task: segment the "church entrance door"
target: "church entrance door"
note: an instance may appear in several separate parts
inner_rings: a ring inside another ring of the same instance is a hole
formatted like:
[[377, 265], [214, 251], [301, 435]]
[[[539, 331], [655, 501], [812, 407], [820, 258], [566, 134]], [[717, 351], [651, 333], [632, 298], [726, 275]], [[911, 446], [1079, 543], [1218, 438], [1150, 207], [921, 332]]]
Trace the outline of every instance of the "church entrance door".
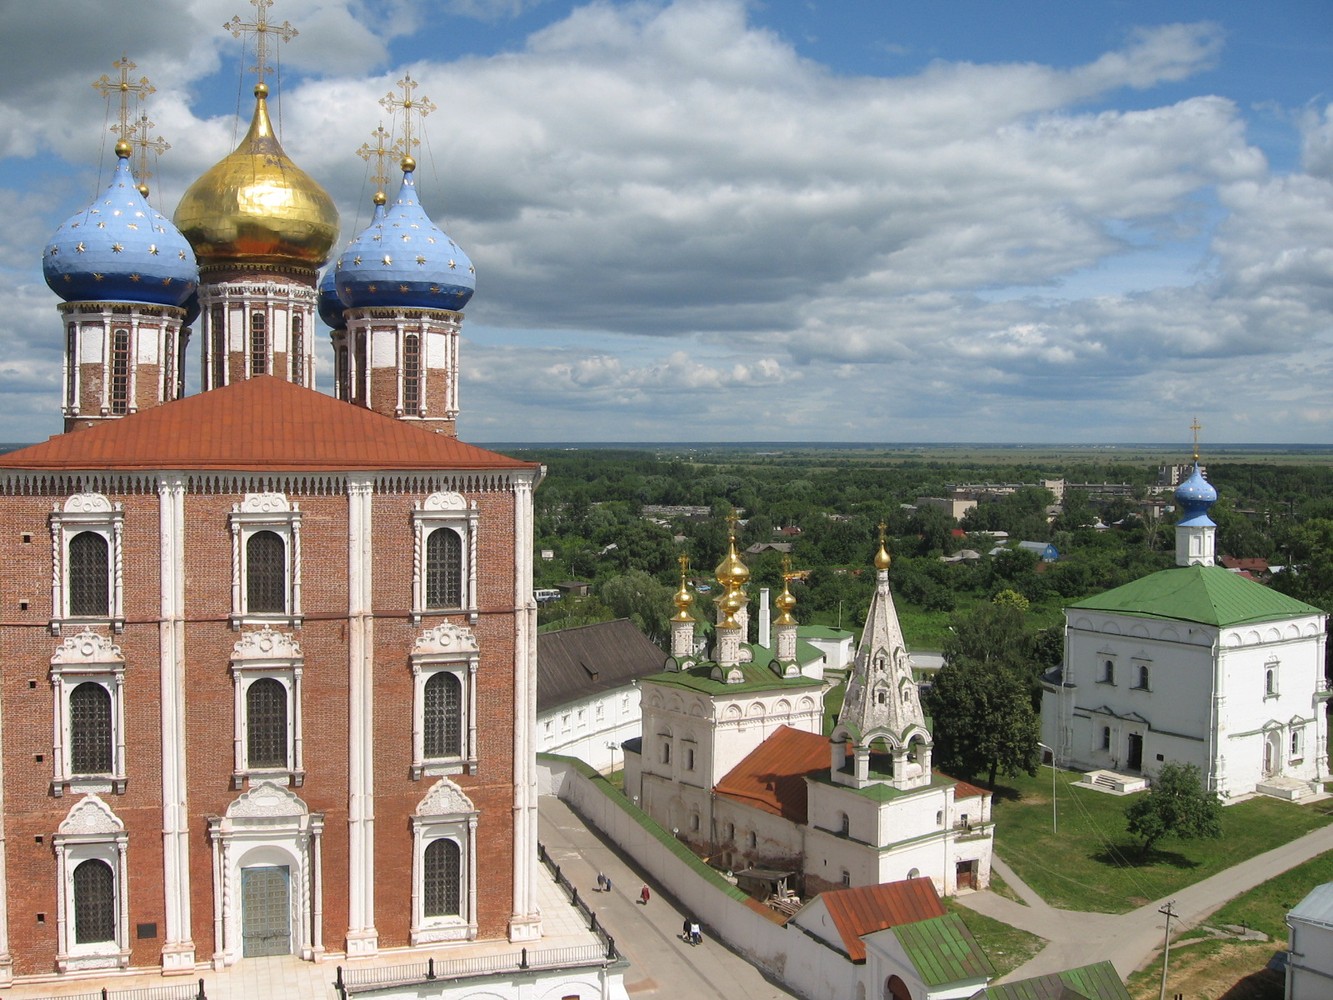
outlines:
[[241, 869], [242, 883], [241, 887], [243, 958], [291, 954], [290, 869], [286, 866], [262, 866]]
[[975, 868], [976, 862], [972, 861], [956, 862], [956, 886], [958, 890], [974, 888], [975, 884]]
[[1143, 759], [1143, 736], [1139, 734], [1129, 734], [1128, 739], [1128, 769], [1132, 771], [1141, 771]]

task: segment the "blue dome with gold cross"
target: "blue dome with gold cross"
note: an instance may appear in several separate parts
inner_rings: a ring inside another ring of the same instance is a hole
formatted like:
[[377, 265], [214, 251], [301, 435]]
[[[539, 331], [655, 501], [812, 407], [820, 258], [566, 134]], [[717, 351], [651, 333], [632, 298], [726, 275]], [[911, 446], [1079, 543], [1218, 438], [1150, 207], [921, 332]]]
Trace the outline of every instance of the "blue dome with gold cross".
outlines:
[[351, 242], [338, 261], [335, 281], [339, 299], [349, 308], [388, 307], [462, 310], [475, 291], [475, 274], [471, 261], [458, 245], [431, 220], [419, 203], [413, 175], [416, 163], [409, 157], [403, 159], [404, 179], [396, 200]]
[[1193, 473], [1177, 487], [1174, 496], [1181, 509], [1182, 518], [1176, 523], [1183, 526], [1196, 525], [1214, 525], [1208, 513], [1218, 497], [1217, 491], [1204, 477], [1196, 460]]
[[151, 207], [137, 187], [129, 167], [130, 145], [123, 141], [116, 144], [117, 163], [113, 180], [103, 195], [61, 225], [43, 251], [43, 273], [48, 284], [64, 301], [112, 301], [181, 306], [198, 287], [198, 270], [194, 252], [180, 231], [164, 216]]

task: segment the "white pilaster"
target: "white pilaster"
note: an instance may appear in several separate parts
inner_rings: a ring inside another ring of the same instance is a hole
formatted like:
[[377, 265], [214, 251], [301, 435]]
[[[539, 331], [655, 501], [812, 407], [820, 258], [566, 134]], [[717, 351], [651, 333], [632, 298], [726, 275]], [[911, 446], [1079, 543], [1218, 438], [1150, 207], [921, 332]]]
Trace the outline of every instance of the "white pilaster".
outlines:
[[373, 542], [372, 527], [373, 480], [348, 480], [349, 700], [349, 925], [346, 944], [348, 957], [372, 955], [378, 953], [378, 937], [374, 921], [374, 899], [373, 622], [372, 589]]
[[513, 596], [515, 611], [513, 775], [514, 780], [513, 841], [513, 908], [509, 924], [509, 941], [537, 940], [542, 934], [541, 915], [536, 899], [535, 872], [537, 841], [537, 778], [534, 739], [536, 728], [536, 604], [533, 592], [533, 483], [518, 478], [514, 485], [514, 540], [515, 592]]

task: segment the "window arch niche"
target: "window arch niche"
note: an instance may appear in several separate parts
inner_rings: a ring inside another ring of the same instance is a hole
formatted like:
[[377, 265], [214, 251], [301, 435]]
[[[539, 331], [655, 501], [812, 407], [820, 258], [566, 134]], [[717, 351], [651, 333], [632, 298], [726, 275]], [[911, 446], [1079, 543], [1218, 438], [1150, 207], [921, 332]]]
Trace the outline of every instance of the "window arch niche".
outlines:
[[413, 946], [435, 942], [469, 940], [477, 937], [477, 884], [476, 835], [479, 812], [461, 788], [447, 778], [440, 778], [424, 798], [412, 815], [413, 857], [410, 942]]
[[303, 653], [292, 635], [266, 628], [246, 633], [234, 644], [230, 665], [234, 688], [233, 788], [241, 788], [247, 780], [283, 780], [298, 788], [304, 781], [302, 699]]
[[414, 537], [414, 563], [412, 605], [413, 622], [419, 622], [424, 615], [457, 612], [467, 613], [473, 623], [477, 618], [476, 595], [477, 586], [476, 565], [478, 512], [475, 503], [469, 503], [460, 493], [436, 492], [417, 504], [412, 513]]
[[57, 870], [57, 971], [64, 972], [128, 967], [130, 955], [128, 900], [127, 831], [108, 805], [94, 793], [76, 801], [52, 838]]
[[50, 679], [53, 690], [53, 770], [50, 793], [58, 797], [69, 791], [76, 794], [90, 792], [123, 794], [127, 784], [124, 703], [125, 659], [119, 647], [98, 633], [87, 629], [64, 640], [50, 660]]
[[242, 502], [234, 505], [229, 517], [232, 539], [232, 625], [275, 623], [299, 625], [301, 618], [301, 511], [281, 493], [247, 493]]
[[99, 493], [86, 492], [69, 496], [60, 509], [50, 515], [53, 563], [51, 632], [58, 635], [64, 622], [109, 624], [118, 632], [123, 629], [123, 507]]
[[413, 682], [413, 757], [410, 774], [414, 780], [426, 776], [475, 772], [477, 764], [476, 678], [479, 661], [479, 647], [476, 636], [470, 628], [446, 622], [426, 631], [417, 638], [410, 659]]

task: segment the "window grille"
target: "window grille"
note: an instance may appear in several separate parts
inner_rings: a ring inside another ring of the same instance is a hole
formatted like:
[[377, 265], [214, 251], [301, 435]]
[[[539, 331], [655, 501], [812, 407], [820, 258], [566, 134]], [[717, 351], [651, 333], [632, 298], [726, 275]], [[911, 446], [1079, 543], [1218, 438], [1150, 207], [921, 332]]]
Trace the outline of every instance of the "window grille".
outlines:
[[110, 407], [113, 414], [123, 415], [128, 411], [129, 395], [129, 330], [122, 328], [113, 330], [110, 389]]
[[74, 617], [105, 617], [109, 615], [109, 569], [108, 546], [106, 538], [97, 532], [83, 531], [70, 538], [68, 553], [69, 557], [68, 576], [70, 615]]
[[75, 944], [89, 944], [115, 940], [116, 909], [114, 872], [106, 862], [96, 859], [82, 861], [73, 871]]
[[411, 414], [418, 412], [420, 400], [420, 343], [418, 335], [408, 334], [404, 341], [404, 374], [403, 403], [405, 412]]
[[286, 575], [284, 542], [280, 535], [271, 531], [258, 531], [251, 535], [246, 544], [246, 577], [247, 611], [251, 613], [284, 613], [286, 609]]
[[423, 912], [426, 918], [460, 914], [461, 864], [460, 851], [457, 843], [447, 838], [434, 841], [427, 846], [424, 856]]
[[291, 381], [296, 384], [304, 385], [303, 344], [303, 317], [297, 314], [292, 317], [291, 328], [290, 358], [291, 362]]
[[250, 371], [251, 377], [267, 373], [267, 334], [264, 314], [256, 312], [251, 315], [250, 345]]
[[226, 346], [225, 313], [224, 307], [220, 305], [214, 305], [210, 311], [210, 318], [212, 350], [213, 387], [219, 387], [225, 384], [227, 355]]
[[272, 678], [262, 678], [251, 684], [246, 693], [247, 727], [247, 766], [252, 769], [263, 768], [284, 768], [288, 766], [287, 745], [287, 692], [283, 684]]
[[78, 354], [77, 349], [78, 344], [76, 324], [70, 323], [67, 327], [66, 357], [67, 361], [66, 380], [66, 405], [72, 408], [78, 406], [78, 400], [76, 395], [77, 389]]
[[429, 758], [454, 757], [462, 755], [461, 719], [462, 715], [461, 683], [454, 674], [443, 671], [433, 674], [425, 684], [424, 699], [424, 757]]
[[436, 609], [458, 607], [461, 603], [462, 542], [460, 535], [448, 528], [438, 528], [427, 537], [426, 558], [426, 603], [428, 608]]
[[113, 770], [112, 700], [109, 693], [103, 685], [93, 682], [85, 682], [75, 687], [71, 693], [69, 702], [70, 724], [70, 766], [73, 774], [107, 774]]

